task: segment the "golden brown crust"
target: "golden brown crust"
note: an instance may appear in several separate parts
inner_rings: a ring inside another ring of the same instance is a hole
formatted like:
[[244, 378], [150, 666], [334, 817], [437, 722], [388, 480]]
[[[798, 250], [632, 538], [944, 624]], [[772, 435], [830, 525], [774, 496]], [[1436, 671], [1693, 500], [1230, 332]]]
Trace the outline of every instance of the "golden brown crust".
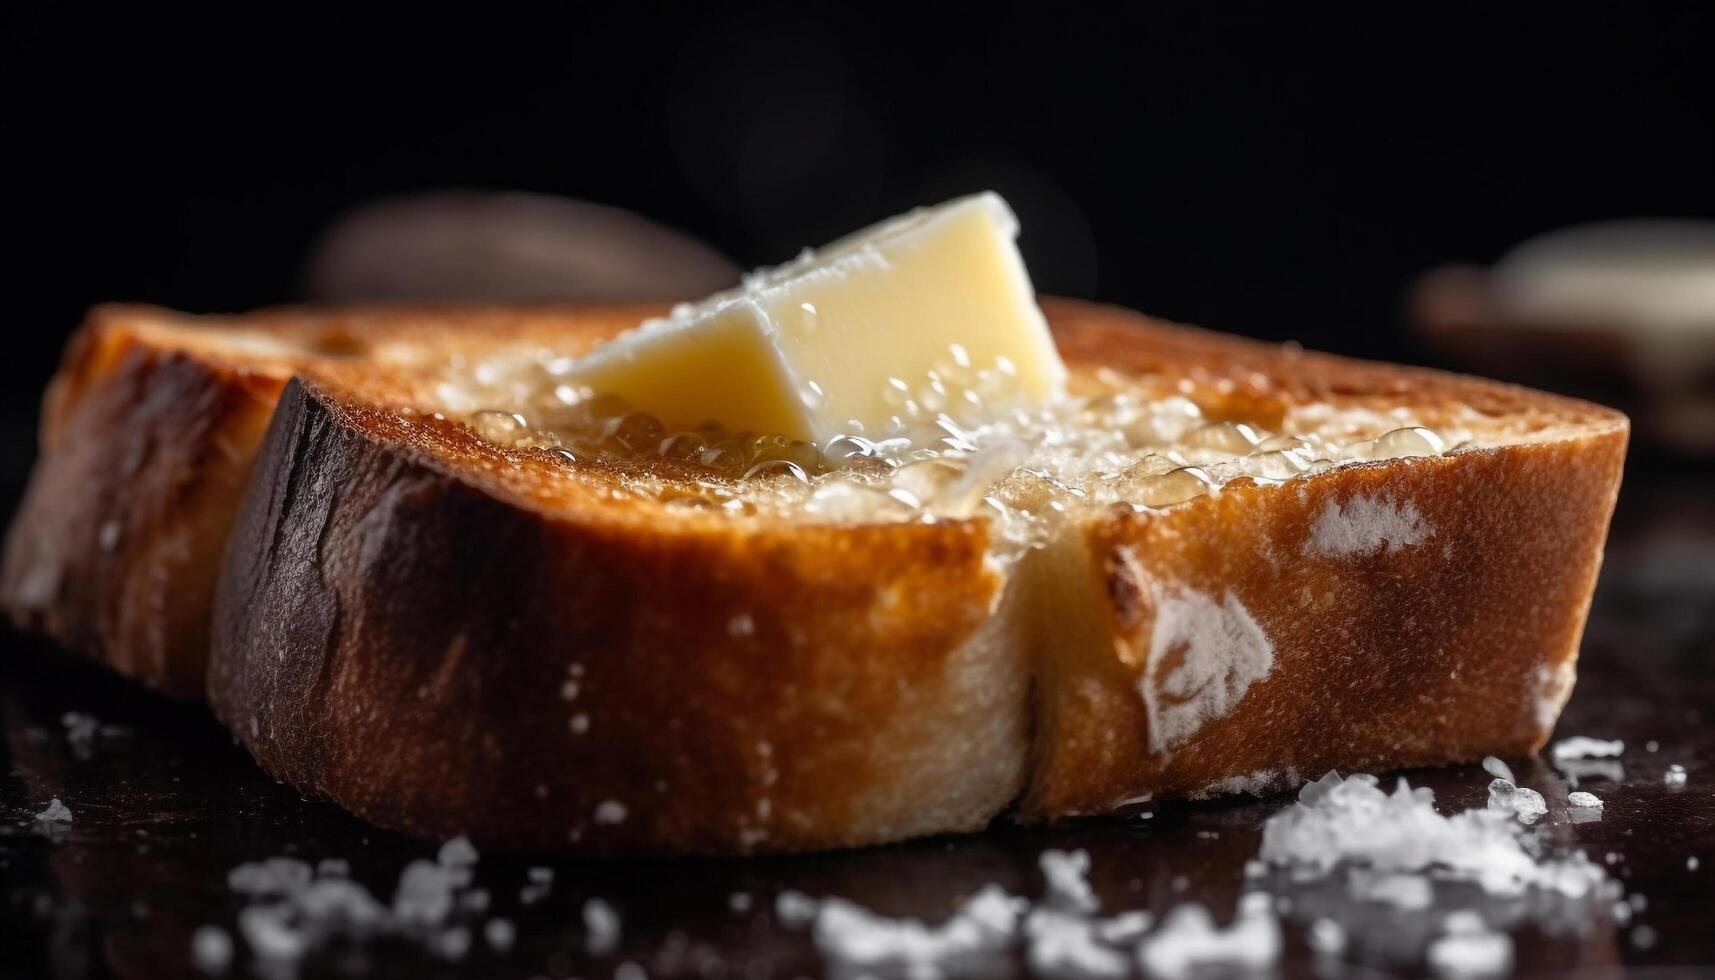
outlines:
[[215, 709], [269, 771], [378, 823], [432, 836], [465, 833], [486, 844], [605, 852], [721, 852], [826, 848], [981, 826], [1021, 788], [1026, 694], [1015, 649], [987, 641], [1004, 582], [985, 562], [987, 535], [978, 523], [876, 525], [844, 529], [777, 526], [742, 531], [617, 523], [579, 512], [551, 515], [483, 492], [444, 460], [483, 451], [460, 426], [426, 424], [436, 455], [406, 448], [370, 413], [338, 405], [323, 391], [295, 382], [283, 398], [230, 548], [218, 605], [210, 689]]
[[203, 698], [209, 611], [222, 550], [255, 453], [284, 384], [293, 374], [308, 373], [359, 385], [382, 377], [403, 388], [417, 375], [406, 362], [376, 367], [388, 344], [433, 363], [447, 353], [544, 337], [569, 347], [588, 346], [658, 309], [639, 305], [578, 308], [351, 307], [268, 310], [239, 317], [189, 316], [147, 306], [112, 304], [95, 307], [72, 338], [43, 400], [40, 455], [7, 536], [0, 601], [10, 619], [170, 696]]
[[107, 311], [98, 310], [72, 343], [45, 400], [42, 428], [43, 452], [9, 532], [0, 584], [0, 598], [12, 619], [168, 695], [190, 698], [202, 697], [208, 617], [219, 559], [254, 453], [285, 378], [156, 348], [107, 325]]
[[[1084, 534], [1091, 576], [1110, 599], [1106, 640], [1059, 661], [1043, 696], [1060, 699], [1025, 810], [1030, 818], [1103, 811], [1134, 797], [1280, 788], [1331, 769], [1388, 769], [1529, 754], [1545, 741], [1571, 684], [1577, 650], [1618, 484], [1625, 443], [1624, 429], [1609, 429], [1583, 439], [1456, 452], [1442, 458], [1352, 466], [1301, 481], [1294, 489], [1240, 487], [1158, 513], [1117, 512], [1090, 525]], [[1206, 639], [1237, 616], [1233, 603], [1254, 621], [1266, 643], [1267, 669], [1243, 662], [1266, 649], [1243, 641], [1215, 650]]]

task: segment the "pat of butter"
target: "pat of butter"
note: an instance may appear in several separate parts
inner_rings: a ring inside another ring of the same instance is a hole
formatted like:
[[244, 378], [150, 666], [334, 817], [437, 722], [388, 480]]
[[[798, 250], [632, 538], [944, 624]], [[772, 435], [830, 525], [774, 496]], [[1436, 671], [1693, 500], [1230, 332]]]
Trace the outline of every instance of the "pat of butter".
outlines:
[[573, 379], [597, 392], [617, 395], [676, 430], [708, 422], [824, 444], [842, 433], [882, 438], [931, 422], [943, 413], [970, 425], [1011, 410], [1039, 404], [1062, 392], [1066, 375], [1015, 244], [1018, 220], [999, 195], [984, 193], [907, 214], [850, 236], [786, 265], [748, 276], [741, 287], [677, 309], [667, 318], [648, 322], [588, 354], [572, 368]]

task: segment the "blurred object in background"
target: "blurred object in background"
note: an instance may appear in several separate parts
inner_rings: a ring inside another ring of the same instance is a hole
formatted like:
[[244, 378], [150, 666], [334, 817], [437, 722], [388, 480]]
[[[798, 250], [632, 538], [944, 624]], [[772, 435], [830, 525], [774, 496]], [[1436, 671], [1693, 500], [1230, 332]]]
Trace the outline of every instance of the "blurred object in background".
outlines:
[[1409, 318], [1432, 345], [1477, 371], [1605, 402], [1632, 414], [1639, 440], [1697, 457], [1715, 458], [1715, 222], [1664, 219], [1611, 222], [1578, 226], [1546, 234], [1516, 246], [1489, 270], [1464, 265], [1433, 270], [1418, 281], [1410, 301]]
[[335, 302], [395, 300], [473, 302], [676, 300], [698, 298], [738, 282], [738, 268], [710, 246], [628, 211], [550, 195], [445, 191], [366, 204], [336, 220], [311, 248], [305, 270], [305, 292], [311, 300]]

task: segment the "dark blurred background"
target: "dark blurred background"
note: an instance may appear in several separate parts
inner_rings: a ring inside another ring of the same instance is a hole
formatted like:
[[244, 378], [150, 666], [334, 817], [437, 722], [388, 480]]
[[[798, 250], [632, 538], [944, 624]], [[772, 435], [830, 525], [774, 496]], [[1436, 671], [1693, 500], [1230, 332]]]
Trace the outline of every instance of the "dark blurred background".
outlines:
[[775, 261], [883, 215], [980, 187], [1001, 189], [1024, 219], [1023, 248], [1042, 290], [1093, 297], [1225, 330], [1368, 356], [1425, 360], [1400, 326], [1403, 292], [1420, 272], [1447, 261], [1487, 263], [1520, 239], [1566, 224], [1630, 216], [1715, 216], [1715, 5], [1256, 5], [974, 5], [916, 10], [786, 3], [744, 7], [638, 4], [532, 13], [405, 7], [388, 16], [296, 8], [172, 19], [152, 9], [9, 8], [3, 63], [15, 276], [9, 282], [5, 409], [8, 476], [26, 464], [36, 398], [65, 336], [92, 302], [139, 299], [197, 311], [242, 309], [299, 297], [305, 249], [335, 216], [374, 197], [441, 188], [527, 189], [618, 205], [691, 232], [745, 266]]

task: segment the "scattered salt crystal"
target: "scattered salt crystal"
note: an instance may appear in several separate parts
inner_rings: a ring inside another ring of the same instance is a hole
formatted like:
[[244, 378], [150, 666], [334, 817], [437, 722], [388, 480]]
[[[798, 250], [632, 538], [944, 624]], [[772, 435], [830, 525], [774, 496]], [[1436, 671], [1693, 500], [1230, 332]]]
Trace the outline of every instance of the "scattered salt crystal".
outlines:
[[498, 952], [506, 952], [513, 946], [516, 936], [516, 929], [510, 920], [503, 918], [495, 918], [488, 921], [484, 927], [484, 938], [490, 948]]
[[1528, 788], [1518, 787], [1507, 780], [1497, 778], [1491, 782], [1489, 789], [1488, 808], [1513, 813], [1522, 823], [1531, 824], [1548, 812], [1546, 802], [1539, 792]]
[[101, 727], [99, 720], [91, 714], [74, 711], [67, 711], [61, 715], [61, 724], [65, 729], [66, 738], [76, 758], [86, 760], [93, 756], [96, 740]]
[[822, 901], [817, 912], [812, 937], [819, 951], [835, 968], [833, 973], [907, 976], [911, 978], [934, 978], [948, 975], [993, 972], [1013, 941], [1025, 901], [1006, 895], [998, 886], [989, 885], [974, 896], [942, 926], [932, 928], [915, 919], [889, 919], [837, 897]]
[[1652, 739], [1645, 742], [1645, 748], [1648, 753], [1653, 754], [1659, 751], [1659, 742]]
[[1676, 789], [1684, 787], [1687, 781], [1687, 772], [1683, 766], [1678, 764], [1671, 764], [1664, 776], [1664, 784], [1669, 788]]
[[1432, 883], [1429, 878], [1420, 874], [1408, 873], [1378, 874], [1355, 868], [1349, 879], [1349, 892], [1357, 901], [1380, 903], [1404, 910], [1421, 910], [1432, 906], [1434, 897]]
[[1700, 865], [1699, 858], [1694, 855], [1687, 857], [1686, 864], [1687, 870], [1694, 871], [1698, 870]]
[[622, 823], [626, 820], [628, 813], [627, 807], [623, 803], [613, 800], [606, 800], [597, 805], [592, 816], [597, 825], [617, 825]]
[[476, 864], [479, 858], [479, 853], [466, 836], [459, 836], [445, 842], [438, 851], [437, 862], [444, 867], [468, 867]]
[[1084, 850], [1073, 851], [1045, 850], [1040, 854], [1038, 863], [1046, 882], [1044, 901], [1048, 906], [1066, 911], [1089, 913], [1095, 911], [1100, 905], [1086, 878], [1091, 865], [1089, 853]]
[[1605, 805], [1602, 800], [1591, 793], [1580, 791], [1570, 792], [1567, 798], [1569, 804], [1574, 807], [1583, 808], [1601, 808]]
[[551, 883], [555, 877], [555, 873], [552, 868], [544, 866], [530, 866], [526, 872], [527, 879], [532, 882], [541, 883]]
[[459, 925], [429, 935], [428, 941], [431, 951], [445, 959], [452, 960], [462, 959], [468, 952], [472, 941], [471, 932], [466, 928]]
[[804, 893], [793, 890], [786, 890], [777, 894], [775, 902], [775, 916], [780, 923], [788, 928], [795, 928], [808, 924], [816, 918], [819, 906], [817, 901]]
[[193, 934], [191, 948], [192, 963], [201, 972], [212, 975], [223, 974], [229, 969], [234, 956], [234, 946], [231, 936], [219, 926], [206, 925], [197, 928]]
[[1658, 939], [1657, 931], [1649, 925], [1639, 925], [1631, 931], [1631, 940], [1634, 946], [1641, 950], [1646, 950], [1654, 947]]
[[1379, 873], [1436, 872], [1438, 877], [1474, 883], [1495, 896], [1514, 896], [1534, 886], [1562, 890], [1594, 887], [1605, 875], [1580, 855], [1568, 860], [1539, 862], [1522, 846], [1523, 829], [1513, 819], [1513, 808], [1471, 810], [1446, 817], [1435, 811], [1432, 790], [1411, 787], [1402, 779], [1391, 794], [1381, 790], [1375, 777], [1358, 773], [1345, 780], [1334, 773], [1301, 789], [1298, 803], [1279, 812], [1265, 822], [1260, 857], [1270, 865], [1290, 871], [1299, 880], [1327, 878], [1342, 867], [1363, 868]]
[[1602, 740], [1581, 736], [1574, 736], [1556, 742], [1551, 749], [1551, 757], [1556, 764], [1569, 760], [1599, 758], [1612, 758], [1620, 756], [1624, 749], [1624, 742], [1620, 740]]
[[1115, 945], [1121, 945], [1134, 942], [1145, 934], [1153, 923], [1153, 916], [1146, 910], [1133, 910], [1096, 922], [1096, 935], [1104, 942]]
[[59, 798], [53, 797], [43, 810], [35, 814], [35, 821], [39, 824], [59, 824], [70, 823], [74, 820], [71, 810]]
[[729, 895], [728, 906], [732, 912], [741, 914], [749, 911], [753, 904], [752, 896], [744, 892], [735, 892]]
[[1027, 938], [1026, 961], [1035, 976], [1073, 980], [1096, 980], [1127, 977], [1130, 972], [1129, 960], [1123, 953], [1107, 944], [1096, 935], [1096, 922], [1076, 912], [1047, 908], [1036, 908], [1025, 918], [1024, 931]]
[[590, 726], [590, 721], [589, 716], [585, 713], [581, 712], [573, 715], [569, 721], [570, 730], [575, 734], [583, 734], [587, 732]]
[[1517, 780], [1507, 763], [1494, 756], [1486, 756], [1482, 761], [1482, 767], [1493, 776], [1516, 784]]
[[443, 921], [452, 910], [454, 893], [458, 880], [454, 870], [426, 860], [418, 859], [407, 864], [401, 874], [393, 904], [394, 915], [401, 921], [406, 923], [435, 924]]
[[1648, 901], [1647, 896], [1641, 893], [1633, 893], [1627, 897], [1627, 902], [1634, 911], [1640, 913], [1646, 911], [1648, 907]]
[[305, 932], [294, 927], [290, 921], [290, 910], [285, 905], [257, 905], [241, 909], [238, 918], [239, 930], [245, 938], [253, 955], [262, 960], [298, 960], [309, 950], [310, 938]]
[[522, 905], [528, 906], [536, 904], [547, 897], [552, 891], [551, 883], [545, 882], [530, 882], [520, 889], [519, 900]]
[[1206, 909], [1197, 903], [1177, 906], [1159, 928], [1140, 943], [1137, 953], [1139, 962], [1147, 976], [1159, 978], [1177, 978], [1208, 970], [1263, 971], [1278, 962], [1282, 943], [1280, 929], [1266, 894], [1252, 893], [1242, 897], [1234, 923], [1224, 930], [1217, 927]]
[[1347, 935], [1345, 929], [1337, 922], [1328, 918], [1318, 918], [1311, 923], [1306, 934], [1306, 941], [1313, 951], [1323, 956], [1334, 956], [1343, 952], [1347, 944]]
[[1624, 926], [1630, 922], [1633, 914], [1631, 906], [1623, 901], [1613, 903], [1610, 910], [1613, 920], [1618, 924]]
[[306, 862], [291, 857], [271, 857], [259, 862], [246, 862], [229, 871], [227, 878], [228, 887], [234, 891], [255, 896], [279, 895], [298, 890], [306, 886], [312, 878], [312, 870]]
[[618, 946], [621, 936], [621, 921], [618, 913], [611, 905], [599, 898], [589, 898], [582, 907], [582, 919], [586, 931], [585, 948], [591, 955], [600, 956], [611, 952]]
[[1428, 966], [1438, 976], [1452, 978], [1498, 976], [1510, 973], [1513, 957], [1513, 942], [1507, 934], [1490, 930], [1480, 915], [1473, 911], [1463, 910], [1450, 914], [1443, 924], [1444, 933], [1429, 945], [1427, 954]]
[[349, 875], [349, 862], [343, 859], [333, 858], [319, 860], [316, 866], [316, 875], [327, 877], [345, 877]]

